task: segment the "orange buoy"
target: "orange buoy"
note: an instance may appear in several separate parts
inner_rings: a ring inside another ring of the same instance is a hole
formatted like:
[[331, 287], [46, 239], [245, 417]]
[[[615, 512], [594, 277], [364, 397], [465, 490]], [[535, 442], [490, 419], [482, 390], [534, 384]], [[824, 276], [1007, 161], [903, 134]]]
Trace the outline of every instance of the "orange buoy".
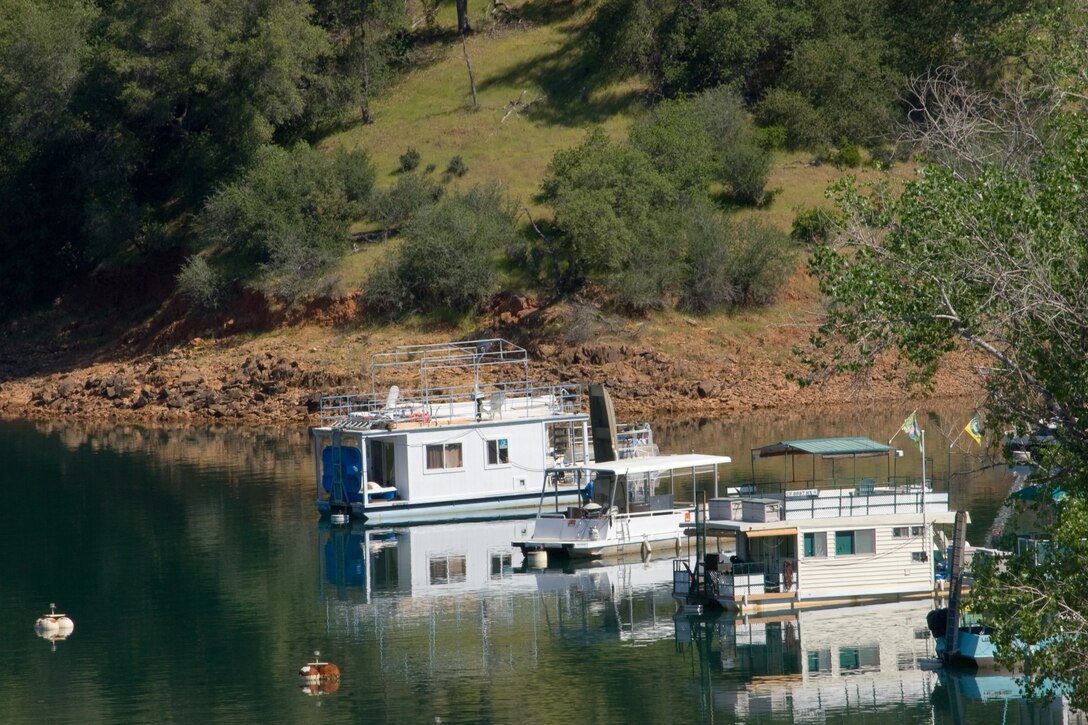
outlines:
[[304, 664], [298, 672], [298, 678], [302, 686], [302, 691], [307, 694], [314, 695], [332, 694], [338, 690], [341, 674], [337, 665], [320, 661], [320, 652], [314, 651], [315, 661]]

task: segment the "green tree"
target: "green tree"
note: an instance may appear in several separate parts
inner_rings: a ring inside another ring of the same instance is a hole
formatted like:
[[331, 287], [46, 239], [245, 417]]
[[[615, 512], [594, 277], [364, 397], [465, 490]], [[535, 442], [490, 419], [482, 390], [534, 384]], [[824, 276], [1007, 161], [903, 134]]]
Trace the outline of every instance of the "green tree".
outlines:
[[332, 53], [324, 61], [324, 70], [309, 92], [318, 102], [314, 110], [315, 114], [337, 115], [344, 107], [354, 106], [359, 108], [364, 124], [374, 121], [370, 100], [385, 91], [392, 82], [396, 65], [404, 60], [404, 47], [400, 40], [407, 23], [404, 3], [397, 0], [320, 0], [314, 2], [316, 22], [328, 30]]
[[662, 231], [666, 225], [664, 212], [671, 210], [678, 198], [678, 192], [666, 176], [657, 170], [648, 156], [640, 150], [611, 142], [600, 128], [594, 128], [580, 146], [557, 152], [549, 166], [540, 197], [554, 209], [557, 234], [549, 260], [562, 289], [571, 290], [587, 280], [602, 280], [629, 267], [634, 254], [643, 246], [652, 246], [669, 237]]
[[756, 132], [749, 118], [739, 93], [729, 87], [722, 86], [705, 92], [696, 97], [695, 104], [703, 125], [710, 137], [713, 160], [716, 170], [715, 176], [729, 185], [731, 194], [736, 201], [747, 204], [758, 204], [763, 198], [771, 163], [771, 153], [761, 146]]
[[269, 276], [277, 280], [279, 291], [292, 297], [335, 263], [348, 245], [348, 225], [362, 214], [375, 173], [362, 152], [329, 157], [301, 143], [290, 150], [268, 145], [258, 153], [255, 163], [236, 181], [222, 187], [208, 200], [200, 216], [199, 225], [207, 241], [237, 250], [253, 258]]
[[636, 120], [629, 134], [630, 145], [646, 154], [659, 172], [665, 176], [675, 188], [689, 199], [705, 197], [712, 169], [711, 138], [695, 105], [689, 101], [666, 100]]
[[880, 136], [888, 131], [891, 118], [891, 110], [899, 83], [896, 74], [885, 65], [882, 56], [884, 45], [880, 38], [844, 33], [822, 38], [813, 38], [797, 44], [785, 70], [782, 87], [795, 92], [807, 101], [820, 117], [820, 127], [827, 135], [822, 140], [831, 142], [843, 138], [855, 142], [863, 142]]
[[517, 240], [514, 206], [506, 201], [499, 185], [475, 186], [464, 194], [447, 198], [436, 204], [422, 208], [409, 219], [403, 230], [404, 241], [373, 273], [367, 282], [366, 301], [372, 309], [391, 316], [410, 311], [431, 311], [442, 309], [473, 311], [494, 292], [497, 281], [497, 253]]

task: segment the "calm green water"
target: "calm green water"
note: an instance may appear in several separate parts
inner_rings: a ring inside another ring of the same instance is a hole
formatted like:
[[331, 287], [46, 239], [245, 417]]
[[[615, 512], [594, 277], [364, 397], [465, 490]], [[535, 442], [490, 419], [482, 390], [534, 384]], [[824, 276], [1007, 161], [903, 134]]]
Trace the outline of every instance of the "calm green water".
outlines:
[[[630, 562], [573, 570], [522, 571], [520, 556], [507, 545], [528, 523], [513, 521], [374, 530], [358, 526], [335, 530], [318, 522], [312, 507], [312, 467], [304, 429], [157, 429], [0, 421], [0, 489], [3, 495], [0, 543], [0, 723], [504, 722], [533, 723], [687, 722], [752, 723], [837, 722], [1056, 722], [1059, 710], [1039, 711], [1001, 692], [1009, 683], [991, 678], [948, 679], [917, 668], [932, 646], [924, 634], [924, 606], [808, 613], [778, 621], [691, 621], [674, 615], [668, 561]], [[858, 433], [886, 440], [910, 410], [748, 418], [742, 421], [658, 424], [658, 441], [668, 451], [726, 452], [734, 457], [737, 477], [750, 477], [747, 449], [777, 439]], [[954, 503], [971, 507], [978, 535], [985, 531], [1011, 479], [1002, 467], [967, 476], [981, 461], [958, 452], [952, 458]], [[337, 693], [305, 695], [294, 676], [316, 649], [345, 673]], [[32, 625], [52, 601], [76, 621], [73, 636], [53, 644], [36, 636]], [[896, 465], [921, 465], [916, 447]], [[948, 471], [940, 453], [933, 462], [938, 480]], [[958, 428], [971, 416], [945, 414]]]

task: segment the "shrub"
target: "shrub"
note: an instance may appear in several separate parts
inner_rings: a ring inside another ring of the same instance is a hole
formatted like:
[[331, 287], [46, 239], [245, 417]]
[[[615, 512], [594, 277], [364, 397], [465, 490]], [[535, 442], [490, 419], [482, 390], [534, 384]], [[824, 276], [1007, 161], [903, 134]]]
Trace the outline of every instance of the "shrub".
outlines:
[[731, 276], [736, 288], [735, 305], [767, 305], [774, 301], [779, 290], [793, 272], [795, 263], [795, 251], [787, 235], [775, 228], [750, 219], [735, 226], [729, 243]]
[[375, 192], [372, 196], [369, 213], [372, 220], [388, 229], [394, 229], [405, 223], [415, 214], [438, 201], [443, 193], [443, 189], [432, 180], [413, 173], [400, 175], [393, 186], [387, 190]]
[[421, 155], [414, 147], [409, 147], [404, 154], [400, 155], [399, 160], [401, 171], [406, 173], [415, 169], [421, 161]]
[[232, 247], [251, 257], [259, 269], [271, 279], [289, 280], [286, 289], [306, 291], [307, 284], [316, 280], [334, 263], [348, 246], [348, 226], [360, 213], [374, 175], [365, 156], [357, 154], [327, 156], [302, 143], [288, 150], [277, 146], [266, 146], [258, 152], [254, 162], [237, 181], [221, 188], [207, 201], [197, 221], [197, 228], [212, 242]]
[[657, 171], [670, 180], [675, 188], [689, 199], [705, 196], [713, 168], [711, 138], [703, 123], [702, 115], [697, 106], [689, 101], [664, 101], [648, 113], [637, 119], [629, 134], [629, 142], [633, 147], [642, 151], [651, 159]]
[[813, 245], [826, 241], [831, 230], [831, 218], [825, 210], [817, 207], [809, 209], [797, 209], [790, 234], [791, 239], [800, 244]]
[[769, 151], [765, 149], [758, 134], [749, 121], [742, 98], [733, 88], [719, 87], [705, 92], [696, 98], [695, 105], [712, 144], [716, 176], [730, 187], [730, 194], [738, 202], [751, 205], [758, 204], [763, 197], [771, 160]]
[[188, 298], [197, 309], [204, 311], [216, 310], [222, 302], [225, 289], [224, 281], [219, 273], [210, 267], [205, 259], [198, 255], [192, 255], [184, 263], [176, 278], [179, 292]]
[[728, 157], [723, 160], [723, 180], [730, 185], [732, 197], [737, 201], [745, 204], [754, 205], [760, 204], [763, 199], [771, 162], [770, 152], [753, 143], [738, 144], [729, 150]]
[[378, 315], [393, 318], [400, 316], [410, 309], [410, 295], [402, 283], [399, 272], [400, 259], [399, 250], [392, 250], [376, 264], [366, 280], [364, 294], [364, 301], [368, 308]]
[[450, 161], [445, 172], [454, 176], [461, 177], [467, 172], [468, 168], [460, 155], [456, 155], [450, 159]]
[[688, 241], [687, 274], [680, 300], [681, 307], [698, 313], [725, 307], [768, 304], [774, 300], [778, 290], [793, 271], [793, 251], [788, 238], [776, 229], [751, 221], [733, 225], [713, 212], [703, 211], [690, 217], [684, 231]]
[[870, 149], [870, 157], [873, 168], [880, 170], [889, 170], [896, 162], [896, 154], [893, 148], [886, 146], [876, 146]]
[[773, 125], [762, 128], [757, 128], [756, 130], [760, 146], [770, 151], [774, 151], [782, 149], [786, 147], [788, 138], [787, 131], [785, 127], [778, 125]]
[[664, 235], [658, 233], [666, 214], [671, 213], [678, 199], [677, 190], [657, 169], [645, 153], [635, 148], [611, 143], [601, 129], [593, 129], [581, 146], [556, 152], [543, 185], [541, 199], [554, 208], [554, 230], [549, 258], [552, 268], [549, 273], [563, 290], [573, 289], [587, 280], [603, 281], [630, 265], [634, 252], [641, 246], [654, 243]]
[[861, 156], [859, 148], [855, 145], [843, 139], [840, 143], [838, 151], [835, 157], [836, 165], [840, 167], [857, 168], [861, 162]]
[[332, 156], [335, 171], [342, 180], [346, 198], [352, 205], [352, 215], [358, 217], [364, 215], [372, 193], [376, 176], [376, 172], [365, 151], [357, 150], [349, 152], [340, 152]]
[[780, 126], [786, 130], [787, 147], [792, 149], [801, 148], [810, 148], [828, 137], [822, 116], [804, 96], [797, 92], [781, 88], [772, 88], [754, 108], [757, 122], [764, 127]]
[[404, 227], [404, 241], [394, 254], [377, 267], [368, 280], [365, 298], [374, 309], [392, 315], [412, 310], [431, 311], [442, 309], [469, 311], [479, 306], [494, 290], [497, 278], [496, 252], [516, 241], [517, 235], [512, 206], [505, 201], [498, 186], [473, 187], [466, 193], [420, 209]]

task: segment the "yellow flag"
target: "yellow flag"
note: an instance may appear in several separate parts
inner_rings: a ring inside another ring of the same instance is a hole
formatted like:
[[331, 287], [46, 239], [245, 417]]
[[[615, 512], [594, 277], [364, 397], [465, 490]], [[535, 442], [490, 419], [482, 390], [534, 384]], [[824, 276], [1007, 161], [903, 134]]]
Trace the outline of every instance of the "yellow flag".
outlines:
[[982, 445], [980, 422], [977, 413], [966, 425], [964, 430], [974, 439], [977, 444]]

